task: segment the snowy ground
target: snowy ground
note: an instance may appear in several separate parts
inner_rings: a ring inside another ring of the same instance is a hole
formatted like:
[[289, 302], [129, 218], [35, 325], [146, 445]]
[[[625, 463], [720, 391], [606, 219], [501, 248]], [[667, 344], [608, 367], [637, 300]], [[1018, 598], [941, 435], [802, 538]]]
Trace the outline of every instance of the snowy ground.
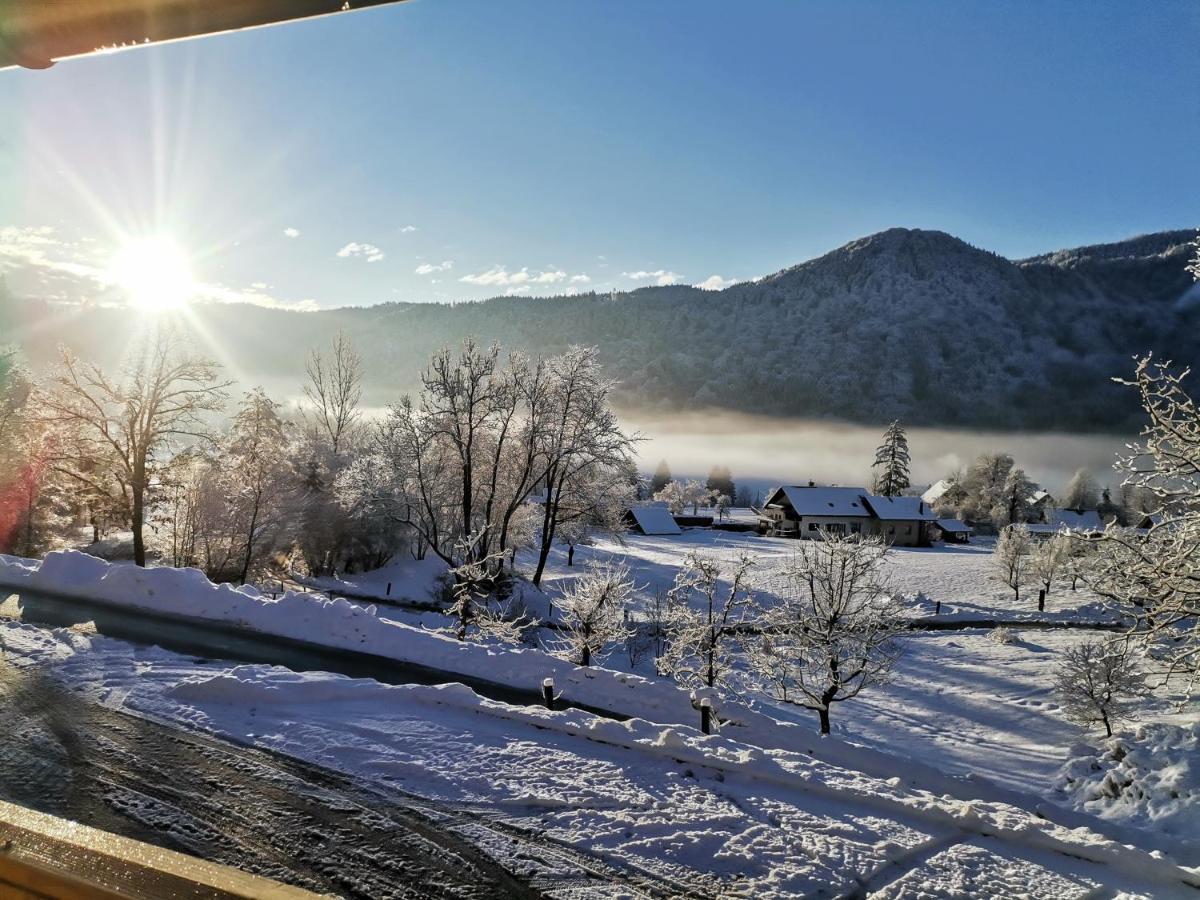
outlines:
[[[883, 897], [1005, 894], [1060, 898], [1106, 895], [1187, 896], [1170, 865], [1095, 837], [1052, 826], [1023, 811], [995, 803], [956, 801], [820, 762], [796, 752], [767, 751], [724, 737], [703, 737], [694, 729], [600, 719], [580, 711], [555, 712], [483, 701], [464, 687], [387, 687], [376, 682], [257, 666], [228, 667], [105, 639], [3, 622], [3, 637], [12, 660], [38, 667], [100, 702], [200, 728], [360, 776], [382, 786], [480, 811], [512, 825], [542, 831], [553, 841], [592, 852], [611, 863], [703, 895], [762, 897], [860, 894]], [[505, 846], [484, 848], [504, 859]]]
[[[694, 721], [694, 709], [667, 686], [599, 670], [581, 673], [531, 650], [519, 655], [478, 652], [393, 622], [428, 628], [444, 624], [439, 615], [309, 599], [276, 606], [289, 611], [289, 626], [384, 652], [530, 685], [547, 673], [583, 698], [666, 724], [615, 742], [588, 723], [537, 722], [460, 693], [413, 688], [398, 689], [326, 676], [300, 679], [256, 666], [225, 675], [207, 665], [161, 661], [104, 639], [66, 653], [53, 641], [30, 655], [106, 703], [125, 704], [159, 717], [194, 724], [437, 799], [497, 809], [579, 846], [595, 846], [620, 865], [730, 889], [734, 873], [743, 873], [749, 894], [809, 892], [828, 876], [828, 854], [852, 862], [858, 878], [882, 877], [879, 860], [897, 854], [911, 828], [928, 861], [919, 867], [935, 892], [971, 892], [972, 858], [988, 858], [981, 871], [997, 885], [1032, 862], [1025, 851], [1007, 869], [979, 850], [977, 838], [931, 853], [937, 831], [898, 813], [880, 833], [855, 832], [871, 816], [814, 805], [813, 798], [748, 795], [739, 780], [746, 772], [716, 771], [674, 747], [667, 767], [655, 745]], [[1013, 643], [996, 643], [983, 628], [914, 633], [903, 638], [905, 652], [892, 683], [833, 710], [835, 739], [816, 739], [814, 714], [761, 700], [751, 706], [784, 724], [750, 718], [723, 736], [741, 743], [735, 753], [776, 753], [848, 767], [879, 789], [898, 773], [905, 776], [888, 789], [1005, 803], [1036, 811], [1046, 800], [1109, 819], [1049, 817], [1064, 824], [1089, 824], [1107, 835], [1200, 866], [1193, 813], [1150, 816], [1144, 803], [1124, 814], [1094, 800], [1095, 786], [1067, 791], [1056, 776], [1083, 733], [1063, 720], [1049, 688], [1061, 649], [1096, 632], [1018, 628]], [[892, 588], [905, 595], [914, 618], [931, 617], [940, 599], [940, 619], [1099, 622], [1107, 618], [1093, 596], [1058, 585], [1043, 615], [1035, 611], [1036, 592], [1016, 603], [1011, 591], [990, 579], [990, 544], [891, 551]], [[786, 560], [795, 543], [743, 533], [690, 530], [677, 537], [631, 536], [578, 549], [574, 568], [554, 553], [540, 600], [547, 603], [593, 559], [623, 558], [639, 584], [643, 600], [669, 588], [684, 553], [753, 553], [767, 569]], [[162, 592], [129, 571], [104, 576], [112, 596], [141, 593], [151, 609], [172, 609], [189, 590], [207, 591], [219, 612], [260, 628], [273, 627], [272, 608], [252, 595], [192, 584], [190, 575], [162, 572], [176, 587]], [[442, 564], [407, 561], [340, 583], [357, 594], [398, 596], [428, 602]], [[1186, 724], [1196, 720], [1196, 706], [1178, 707], [1179, 697], [1161, 691], [1143, 712], [1147, 720]], [[520, 771], [544, 755], [526, 797]], [[688, 817], [729, 825], [715, 838]], [[1074, 889], [1045, 876], [1050, 895], [1071, 896]], [[1190, 785], [1186, 753], [1170, 777]], [[620, 650], [605, 663], [611, 669], [631, 668]], [[787, 822], [805, 822], [801, 837], [787, 835]], [[814, 829], [825, 843], [819, 852], [806, 842]], [[468, 757], [477, 750], [490, 760], [473, 769]], [[611, 769], [632, 784], [604, 783]], [[1096, 782], [1121, 761], [1109, 758]], [[498, 781], [485, 784], [494, 757]], [[806, 866], [778, 861], [805, 855]], [[949, 865], [948, 882], [932, 871]]]

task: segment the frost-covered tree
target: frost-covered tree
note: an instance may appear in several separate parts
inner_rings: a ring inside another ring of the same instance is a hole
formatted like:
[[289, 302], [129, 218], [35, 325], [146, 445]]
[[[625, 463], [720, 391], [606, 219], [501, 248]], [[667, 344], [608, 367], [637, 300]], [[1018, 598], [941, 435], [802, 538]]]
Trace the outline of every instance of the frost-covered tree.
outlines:
[[1003, 500], [1005, 483], [1014, 466], [1013, 458], [1008, 453], [981, 454], [971, 465], [961, 483], [965, 495], [961, 507], [961, 512], [966, 520], [976, 522], [990, 522], [993, 510], [1006, 508]]
[[1086, 468], [1078, 468], [1065, 488], [1061, 500], [1061, 504], [1065, 509], [1078, 510], [1095, 510], [1100, 499], [1100, 488], [1092, 473]]
[[823, 534], [819, 540], [801, 542], [794, 557], [779, 570], [772, 585], [780, 603], [764, 615], [760, 623], [760, 636], [747, 644], [747, 660], [755, 686], [772, 698], [818, 712], [821, 733], [829, 734], [832, 705], [854, 698], [871, 686], [886, 682], [900, 651], [896, 638], [902, 628], [901, 611], [887, 589], [883, 568], [888, 548], [882, 538]]
[[212, 440], [207, 416], [223, 408], [226, 384], [216, 382], [216, 363], [192, 353], [172, 327], [157, 327], [130, 348], [122, 375], [115, 379], [95, 365], [85, 363], [63, 347], [60, 368], [37, 400], [46, 418], [76, 435], [70, 459], [62, 466], [77, 483], [100, 489], [107, 476], [118, 482], [127, 501], [133, 535], [134, 563], [143, 567], [146, 562], [145, 524], [148, 512], [147, 495], [159, 469], [176, 444]]
[[664, 458], [659, 464], [651, 478], [649, 486], [649, 494], [653, 496], [664, 489], [673, 479], [668, 463]]
[[1029, 581], [1032, 560], [1033, 542], [1028, 528], [1022, 524], [1014, 524], [1003, 529], [996, 542], [993, 553], [992, 564], [994, 577], [1014, 590], [1016, 602], [1020, 602], [1020, 588]]
[[570, 480], [560, 497], [558, 513], [557, 539], [568, 547], [567, 565], [572, 567], [576, 548], [591, 542], [592, 536], [597, 533], [604, 534], [622, 542], [625, 529], [624, 515], [634, 499], [634, 489], [629, 478], [630, 467], [607, 467], [593, 470]]
[[700, 506], [710, 504], [712, 497], [703, 483], [697, 480], [689, 480], [685, 482], [673, 481], [653, 496], [654, 501], [666, 503], [672, 514], [682, 514], [691, 506], [693, 516], [697, 514]]
[[1086, 727], [1095, 723], [1102, 723], [1107, 735], [1112, 736], [1114, 723], [1132, 717], [1137, 701], [1149, 693], [1145, 677], [1139, 670], [1135, 658], [1125, 641], [1091, 640], [1065, 649], [1056, 677], [1055, 688], [1065, 716], [1070, 720]]
[[876, 470], [873, 482], [873, 493], [889, 497], [897, 496], [910, 486], [909, 468], [910, 464], [910, 455], [906, 433], [899, 420], [895, 420], [886, 428], [881, 445], [877, 449], [872, 468]]
[[241, 548], [237, 577], [238, 583], [244, 583], [270, 552], [275, 550], [285, 531], [293, 482], [287, 461], [290, 447], [289, 427], [280, 414], [280, 407], [259, 388], [246, 394], [233, 419], [220, 463], [230, 488], [231, 517]]
[[740, 630], [754, 615], [754, 558], [744, 553], [727, 560], [693, 551], [685, 559], [668, 594], [666, 628], [668, 636], [668, 645], [660, 663], [662, 669], [680, 683], [688, 687], [704, 686], [715, 688], [729, 686]]
[[520, 472], [531, 469], [546, 488], [537, 561], [531, 581], [540, 584], [560, 522], [588, 515], [615, 530], [615, 522], [630, 498], [625, 486], [634, 471], [633, 450], [637, 438], [625, 434], [610, 403], [614, 382], [604, 375], [596, 348], [573, 347], [546, 362], [545, 392], [540, 391], [537, 377], [526, 378], [528, 403], [530, 410], [528, 444], [516, 452]]
[[1025, 520], [1029, 504], [1034, 494], [1038, 489], [1038, 485], [1027, 477], [1023, 469], [1014, 467], [1007, 474], [996, 504], [991, 511], [991, 521], [998, 527], [1021, 522]]
[[1058, 533], [1041, 542], [1034, 548], [1029, 562], [1030, 573], [1041, 584], [1048, 595], [1054, 582], [1069, 566], [1073, 545], [1077, 539], [1068, 534]]
[[360, 415], [359, 407], [363, 374], [361, 359], [346, 334], [340, 331], [332, 340], [329, 354], [324, 354], [314, 348], [310, 352], [305, 365], [307, 380], [303, 388], [310, 407], [304, 411], [313, 418], [317, 427], [327, 439], [334, 455], [346, 449]]
[[1147, 356], [1138, 362], [1132, 381], [1120, 381], [1137, 389], [1149, 421], [1118, 465], [1126, 474], [1126, 481], [1156, 497], [1159, 520], [1145, 533], [1110, 525], [1096, 546], [1084, 578], [1094, 590], [1114, 603], [1126, 616], [1150, 658], [1167, 671], [1191, 672], [1193, 688], [1200, 670], [1200, 561], [1196, 555], [1200, 542], [1200, 408], [1184, 386], [1189, 370], [1178, 371], [1168, 362], [1158, 362]]
[[581, 666], [588, 666], [594, 661], [600, 660], [612, 646], [628, 637], [630, 631], [626, 625], [626, 611], [634, 591], [634, 585], [626, 565], [610, 562], [592, 565], [587, 573], [574, 580], [563, 593], [559, 603], [563, 626], [559, 646], [555, 649], [556, 654]]

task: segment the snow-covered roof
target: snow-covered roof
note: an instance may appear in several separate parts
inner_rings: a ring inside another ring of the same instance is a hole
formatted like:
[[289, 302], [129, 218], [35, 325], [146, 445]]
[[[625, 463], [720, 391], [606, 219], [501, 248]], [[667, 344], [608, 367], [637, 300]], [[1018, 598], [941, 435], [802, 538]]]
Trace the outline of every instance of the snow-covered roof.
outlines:
[[1046, 511], [1046, 521], [1042, 523], [1032, 523], [1027, 526], [1030, 533], [1041, 534], [1053, 533], [1069, 529], [1077, 531], [1103, 531], [1105, 524], [1098, 512], [1093, 510], [1079, 511], [1055, 508]]
[[665, 505], [650, 505], [646, 506], [634, 506], [629, 509], [641, 531], [647, 535], [664, 535], [681, 534], [682, 530], [668, 509]]
[[956, 519], [936, 519], [936, 525], [943, 531], [949, 533], [973, 533], [973, 529], [965, 523]]
[[1080, 530], [1099, 530], [1103, 528], [1104, 524], [1098, 512], [1093, 510], [1081, 511], [1056, 508], [1047, 512], [1046, 520], [1048, 524]]
[[1052, 502], [1053, 498], [1047, 491], [1040, 489], [1032, 494], [1029, 502], [1032, 505], [1036, 505], [1048, 501]]
[[933, 505], [939, 501], [953, 485], [952, 481], [948, 479], [942, 479], [932, 485], [921, 495], [921, 499], [927, 504]]
[[888, 497], [880, 495], [866, 495], [865, 499], [869, 508], [880, 520], [897, 521], [933, 521], [935, 517], [930, 506], [922, 497], [904, 496]]
[[777, 489], [775, 495], [781, 490], [798, 515], [803, 516], [871, 517], [870, 511], [866, 506], [863, 498], [867, 493], [864, 488], [854, 487], [798, 486], [784, 486]]

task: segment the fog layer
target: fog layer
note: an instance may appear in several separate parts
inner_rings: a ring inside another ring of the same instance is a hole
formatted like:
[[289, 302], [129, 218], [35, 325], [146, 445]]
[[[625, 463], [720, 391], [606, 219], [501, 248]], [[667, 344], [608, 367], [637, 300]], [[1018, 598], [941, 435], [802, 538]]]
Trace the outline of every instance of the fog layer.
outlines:
[[[778, 418], [728, 413], [652, 415], [632, 413], [622, 416], [625, 425], [649, 439], [640, 445], [641, 469], [651, 471], [664, 458], [675, 475], [701, 476], [715, 464], [730, 466], [735, 479], [760, 483], [803, 483], [809, 481], [869, 487], [872, 462], [884, 428], [823, 421]], [[1092, 470], [1101, 484], [1119, 485], [1122, 476], [1111, 469], [1116, 455], [1130, 439], [1114, 435], [972, 431], [913, 428], [907, 429], [912, 459], [911, 471], [913, 485], [928, 484], [969, 463], [982, 452], [1009, 452], [1030, 477], [1053, 492], [1060, 489], [1081, 465]]]

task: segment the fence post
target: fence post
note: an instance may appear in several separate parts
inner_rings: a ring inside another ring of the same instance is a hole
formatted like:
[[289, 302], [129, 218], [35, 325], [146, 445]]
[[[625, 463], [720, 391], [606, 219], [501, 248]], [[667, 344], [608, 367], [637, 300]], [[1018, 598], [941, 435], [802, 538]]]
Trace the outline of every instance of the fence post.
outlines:
[[706, 735], [711, 733], [711, 720], [712, 710], [710, 698], [702, 698], [700, 702], [701, 722], [701, 730]]
[[542, 687], [543, 698], [546, 708], [553, 711], [554, 707], [554, 680], [548, 677], [543, 680]]
[[935, 601], [935, 615], [939, 615], [940, 611], [941, 601]]
[[392, 587], [392, 583], [388, 581], [386, 589], [386, 597], [390, 597]]
[[1039, 590], [1038, 601], [1038, 608], [1039, 612], [1043, 612], [1045, 609], [1045, 602], [1046, 592], [1044, 588]]

